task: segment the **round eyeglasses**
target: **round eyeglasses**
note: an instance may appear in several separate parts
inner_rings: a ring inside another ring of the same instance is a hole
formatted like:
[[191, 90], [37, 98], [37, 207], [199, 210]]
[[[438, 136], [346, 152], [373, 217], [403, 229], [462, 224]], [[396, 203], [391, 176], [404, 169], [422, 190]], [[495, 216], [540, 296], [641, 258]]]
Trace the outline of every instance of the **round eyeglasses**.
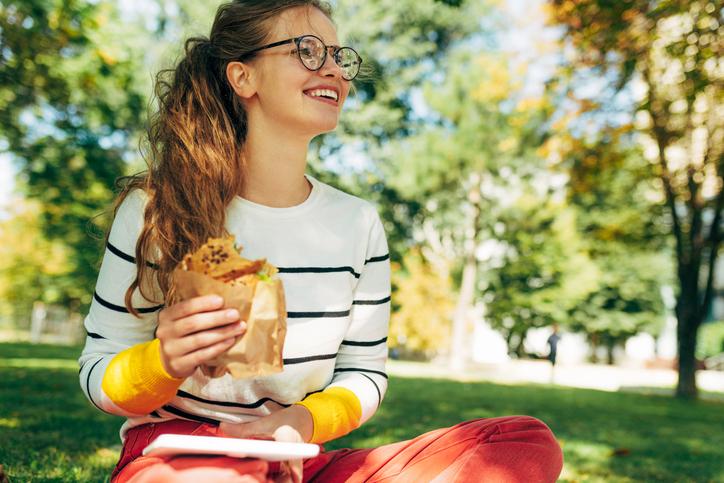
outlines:
[[319, 38], [313, 35], [309, 34], [268, 44], [255, 49], [247, 53], [244, 58], [258, 51], [286, 44], [293, 43], [296, 45], [296, 52], [301, 63], [310, 71], [317, 71], [322, 68], [326, 60], [328, 52], [330, 51], [335, 62], [341, 68], [343, 80], [352, 81], [358, 74], [362, 60], [356, 51], [350, 47], [328, 46]]

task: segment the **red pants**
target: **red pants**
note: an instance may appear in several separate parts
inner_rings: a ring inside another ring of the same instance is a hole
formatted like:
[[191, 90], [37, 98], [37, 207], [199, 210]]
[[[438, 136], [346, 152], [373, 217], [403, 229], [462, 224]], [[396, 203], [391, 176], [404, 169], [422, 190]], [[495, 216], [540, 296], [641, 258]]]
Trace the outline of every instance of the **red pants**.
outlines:
[[[410, 440], [370, 449], [347, 449], [325, 452], [304, 462], [304, 482], [495, 482], [555, 482], [562, 468], [562, 455], [560, 447], [548, 427], [537, 419], [526, 416], [513, 416], [466, 421], [452, 427], [432, 431]], [[209, 424], [180, 420], [140, 426], [128, 431], [121, 457], [112, 477], [113, 483], [130, 482], [267, 482], [279, 469], [279, 464], [253, 459], [242, 459], [220, 456], [178, 456], [172, 457], [140, 456], [143, 449], [157, 436], [164, 433], [216, 436], [219, 429]]]

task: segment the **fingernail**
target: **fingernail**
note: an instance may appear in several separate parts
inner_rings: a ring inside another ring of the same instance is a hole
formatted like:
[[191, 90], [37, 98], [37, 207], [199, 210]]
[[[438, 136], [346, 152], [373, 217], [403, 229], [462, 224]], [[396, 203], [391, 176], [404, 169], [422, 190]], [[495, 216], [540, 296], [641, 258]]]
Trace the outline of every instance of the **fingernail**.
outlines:
[[246, 322], [242, 321], [238, 323], [239, 329], [246, 329], [247, 325]]
[[239, 314], [238, 310], [234, 309], [231, 309], [226, 311], [225, 315], [226, 319], [231, 321], [236, 320], [239, 318]]
[[211, 303], [215, 305], [218, 305], [223, 304], [224, 300], [221, 296], [212, 296], [210, 299]]

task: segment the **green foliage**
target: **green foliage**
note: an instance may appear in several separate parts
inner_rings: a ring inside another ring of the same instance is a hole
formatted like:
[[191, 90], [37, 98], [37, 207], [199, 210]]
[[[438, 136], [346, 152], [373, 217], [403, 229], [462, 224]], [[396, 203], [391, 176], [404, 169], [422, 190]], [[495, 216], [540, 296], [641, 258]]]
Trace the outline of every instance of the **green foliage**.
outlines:
[[[28, 196], [39, 201], [41, 206], [40, 225], [48, 240], [62, 240], [69, 251], [70, 270], [65, 275], [67, 282], [58, 281], [59, 301], [66, 304], [89, 304], [101, 249], [100, 233], [108, 220], [94, 220], [109, 204], [115, 179], [124, 172], [124, 158], [142, 125], [141, 118], [145, 102], [137, 86], [137, 65], [133, 51], [124, 49], [124, 34], [111, 29], [120, 21], [113, 2], [68, 1], [5, 1], [0, 11], [0, 28], [3, 50], [0, 65], [0, 99], [4, 100], [0, 114], [0, 141], [21, 169], [20, 186]], [[71, 287], [82, 287], [81, 293]]]
[[67, 245], [60, 240], [48, 240], [42, 232], [39, 221], [39, 203], [29, 201], [20, 206], [14, 206], [14, 216], [7, 220], [0, 222], [0, 271], [3, 275], [0, 279], [0, 317], [13, 321], [16, 326], [27, 327], [33, 303], [38, 300], [51, 304], [58, 304], [65, 301], [65, 295], [70, 294], [79, 299], [84, 295], [84, 289], [73, 283], [69, 276], [72, 271], [72, 263]]
[[630, 140], [630, 128], [603, 130], [597, 138], [584, 140], [564, 135], [563, 163], [570, 173], [568, 195], [570, 202], [576, 209], [577, 222], [585, 239], [585, 247], [601, 272], [599, 288], [587, 297], [572, 311], [570, 325], [571, 329], [586, 332], [593, 341], [605, 341], [609, 346], [622, 343], [629, 337], [641, 331], [657, 335], [664, 321], [665, 309], [660, 292], [664, 285], [673, 285], [673, 259], [666, 235], [665, 215], [654, 173], [641, 152]]
[[724, 321], [715, 321], [713, 322], [708, 322], [703, 324], [698, 334], [697, 355], [698, 359], [703, 359], [724, 353]]
[[[544, 325], [552, 319], [563, 318], [547, 313], [562, 306], [551, 287], [566, 287], [571, 291], [584, 286], [576, 277], [590, 277], [569, 239], [552, 243], [548, 235], [554, 231], [565, 239], [562, 217], [557, 224], [552, 221], [558, 216], [550, 213], [549, 193], [536, 194], [533, 184], [549, 175], [537, 153], [545, 139], [545, 118], [549, 107], [544, 99], [524, 99], [519, 93], [521, 86], [503, 55], [483, 54], [461, 47], [450, 54], [444, 75], [424, 85], [425, 98], [439, 121], [398, 143], [389, 143], [386, 149], [385, 177], [389, 184], [405, 197], [423, 200], [416, 231], [424, 236], [432, 256], [445, 260], [452, 271], [455, 282], [460, 284], [463, 262], [477, 256], [480, 248], [492, 239], [510, 248], [510, 256], [498, 265], [483, 264], [479, 267], [481, 282], [477, 287], [486, 290], [487, 313], [496, 327], [523, 335], [528, 328]], [[537, 220], [534, 214], [541, 204], [549, 210]], [[532, 285], [546, 279], [538, 288], [546, 290], [531, 290]], [[570, 224], [567, 233], [575, 237], [575, 228]], [[473, 298], [479, 298], [481, 291], [474, 288]]]
[[334, 17], [339, 27], [340, 35], [346, 43], [358, 47], [366, 65], [371, 72], [355, 81], [354, 96], [349, 99], [341, 124], [342, 142], [349, 136], [370, 148], [381, 142], [407, 135], [424, 120], [415, 115], [412, 103], [412, 94], [423, 81], [438, 73], [452, 45], [475, 32], [479, 33], [479, 18], [488, 10], [484, 2], [476, 1], [458, 2], [454, 4], [440, 2], [407, 0], [381, 0], [362, 2], [351, 0], [340, 0], [335, 3]]
[[491, 270], [487, 266], [483, 275], [486, 287], [484, 299], [487, 306], [487, 319], [493, 327], [500, 330], [508, 341], [510, 350], [522, 356], [522, 344], [528, 329], [555, 324], [568, 324], [572, 312], [599, 287], [600, 272], [598, 266], [592, 262], [585, 250], [585, 246], [576, 228], [574, 212], [563, 206], [528, 194], [500, 215], [498, 240], [506, 250], [502, 260], [491, 261], [498, 265]]

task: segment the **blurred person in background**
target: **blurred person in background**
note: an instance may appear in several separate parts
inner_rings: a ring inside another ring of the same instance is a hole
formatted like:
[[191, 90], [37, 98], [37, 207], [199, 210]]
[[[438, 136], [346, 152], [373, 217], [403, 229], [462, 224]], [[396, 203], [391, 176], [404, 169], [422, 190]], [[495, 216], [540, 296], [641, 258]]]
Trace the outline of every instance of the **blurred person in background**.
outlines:
[[553, 324], [552, 327], [553, 333], [547, 338], [547, 343], [549, 350], [547, 357], [548, 360], [551, 364], [551, 373], [550, 380], [553, 384], [555, 377], [555, 370], [557, 354], [557, 350], [558, 344], [561, 338], [559, 334], [559, 328], [557, 324]]

